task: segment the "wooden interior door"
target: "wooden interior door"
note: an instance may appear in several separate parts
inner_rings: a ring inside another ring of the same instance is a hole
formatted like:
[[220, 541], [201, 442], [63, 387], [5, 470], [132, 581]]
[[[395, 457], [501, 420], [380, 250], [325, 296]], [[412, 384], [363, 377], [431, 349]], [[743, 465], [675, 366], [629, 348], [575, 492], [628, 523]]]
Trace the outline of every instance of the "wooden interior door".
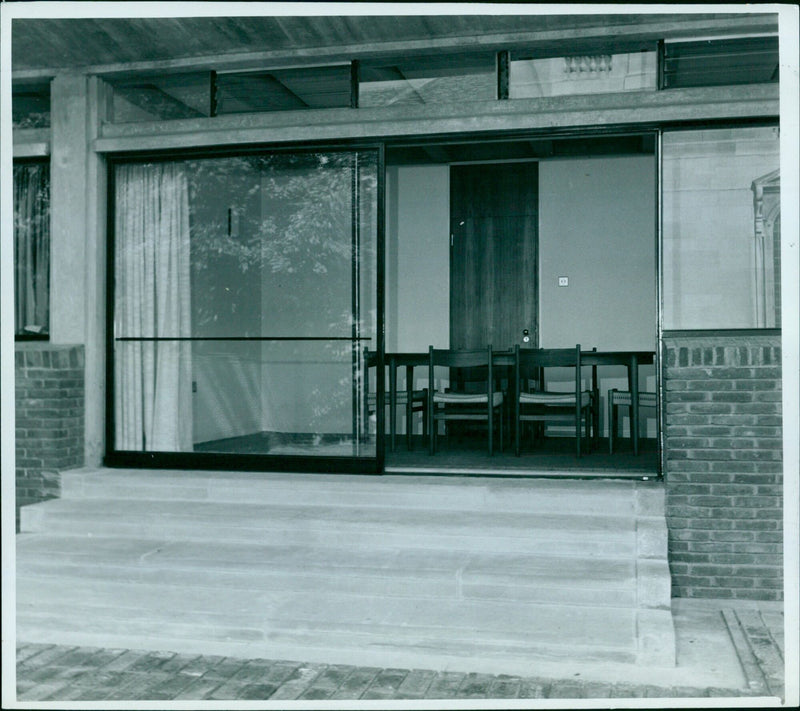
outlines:
[[524, 329], [529, 332], [531, 346], [538, 346], [538, 165], [534, 162], [451, 166], [450, 348], [485, 348], [489, 343], [497, 350], [512, 348], [516, 343], [523, 344]]

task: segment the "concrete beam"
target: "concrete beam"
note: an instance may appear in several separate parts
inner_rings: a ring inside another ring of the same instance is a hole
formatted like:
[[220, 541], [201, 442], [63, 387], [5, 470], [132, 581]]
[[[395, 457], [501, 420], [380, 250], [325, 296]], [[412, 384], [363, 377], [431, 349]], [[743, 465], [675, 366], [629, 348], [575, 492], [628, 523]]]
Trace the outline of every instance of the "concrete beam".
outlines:
[[559, 129], [636, 124], [655, 125], [670, 121], [695, 121], [759, 117], [778, 117], [778, 85], [747, 85], [743, 86], [681, 89], [620, 94], [575, 96], [365, 109], [338, 109], [299, 112], [295, 111], [232, 115], [203, 119], [146, 122], [105, 126], [94, 146], [98, 152], [173, 149], [250, 143], [358, 139], [366, 141], [409, 136], [506, 131], [543, 131]]

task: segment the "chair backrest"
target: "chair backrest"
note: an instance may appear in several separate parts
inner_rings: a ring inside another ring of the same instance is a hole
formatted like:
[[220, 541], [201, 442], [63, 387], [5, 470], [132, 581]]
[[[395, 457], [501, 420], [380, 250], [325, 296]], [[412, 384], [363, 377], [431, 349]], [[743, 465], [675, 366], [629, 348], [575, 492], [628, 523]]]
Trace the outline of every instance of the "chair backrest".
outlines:
[[517, 384], [522, 380], [533, 379], [539, 379], [542, 369], [554, 367], [575, 367], [575, 392], [579, 392], [581, 388], [581, 348], [579, 343], [573, 348], [541, 349], [520, 349], [518, 343], [515, 347], [515, 367]]
[[[492, 346], [490, 345], [485, 349], [456, 350], [444, 349], [436, 349], [429, 345], [429, 391], [434, 392], [434, 367], [439, 366], [460, 369], [470, 369], [481, 368], [480, 380], [487, 383], [487, 393], [492, 390], [493, 375], [492, 368]], [[477, 371], [470, 371], [473, 382]], [[451, 385], [454, 380], [451, 376]]]

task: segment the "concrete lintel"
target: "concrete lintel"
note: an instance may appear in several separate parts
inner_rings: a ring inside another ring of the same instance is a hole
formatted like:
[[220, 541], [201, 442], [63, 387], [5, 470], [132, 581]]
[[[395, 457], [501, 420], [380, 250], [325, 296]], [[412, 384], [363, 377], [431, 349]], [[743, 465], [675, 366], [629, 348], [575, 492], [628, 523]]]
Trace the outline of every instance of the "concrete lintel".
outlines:
[[13, 154], [14, 158], [20, 158], [43, 157], [50, 154], [51, 146], [51, 132], [50, 128], [29, 128], [25, 129], [15, 128], [13, 131]]
[[42, 142], [14, 144], [13, 149], [13, 156], [15, 159], [20, 158], [30, 158], [47, 157], [50, 153], [50, 144], [47, 140]]
[[723, 87], [724, 91], [687, 89], [670, 92], [638, 92], [624, 95], [565, 97], [508, 101], [475, 102], [466, 109], [464, 105], [443, 105], [400, 110], [395, 108], [367, 109], [337, 109], [318, 111], [254, 114], [174, 121], [162, 121], [133, 124], [106, 125], [93, 145], [96, 152], [173, 149], [207, 146], [273, 142], [336, 140], [375, 140], [408, 136], [506, 131], [542, 131], [584, 127], [663, 123], [669, 121], [687, 121], [778, 116], [777, 90], [773, 86], [759, 87]]

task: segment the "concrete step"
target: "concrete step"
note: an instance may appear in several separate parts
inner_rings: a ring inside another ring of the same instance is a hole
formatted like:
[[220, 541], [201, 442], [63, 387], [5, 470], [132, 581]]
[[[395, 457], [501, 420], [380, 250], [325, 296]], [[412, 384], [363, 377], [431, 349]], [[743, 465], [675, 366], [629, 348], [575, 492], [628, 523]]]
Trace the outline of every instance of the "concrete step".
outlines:
[[[587, 660], [611, 656], [616, 660], [634, 661], [637, 655], [635, 610], [619, 608], [578, 608], [567, 605], [518, 605], [510, 602], [435, 600], [421, 605], [418, 600], [364, 596], [359, 599], [327, 592], [226, 596], [224, 607], [219, 605], [219, 592], [187, 596], [184, 590], [137, 595], [139, 591], [125, 592], [125, 585], [116, 586], [120, 597], [111, 604], [103, 604], [91, 583], [64, 591], [51, 590], [38, 600], [29, 594], [38, 588], [23, 581], [19, 589], [21, 623], [29, 639], [33, 627], [46, 625], [60, 643], [71, 643], [70, 632], [90, 632], [109, 635], [115, 634], [126, 640], [132, 636], [166, 635], [187, 640], [209, 639], [247, 644], [262, 643], [275, 650], [274, 643], [310, 643], [321, 647], [358, 646], [366, 649], [384, 646], [444, 645], [448, 654], [458, 649], [465, 656], [507, 649], [541, 654], [568, 653]], [[216, 606], [208, 604], [215, 596]], [[277, 656], [275, 651], [262, 656]]]
[[611, 515], [663, 515], [663, 491], [656, 482], [597, 480], [500, 479], [496, 480], [475, 477], [371, 475], [314, 475], [300, 474], [99, 469], [80, 469], [62, 473], [62, 498], [84, 498], [202, 501], [237, 503], [267, 503], [282, 505], [412, 508], [447, 510], [495, 511]]
[[17, 576], [26, 579], [71, 581], [120, 582], [133, 586], [182, 586], [257, 591], [310, 591], [324, 589], [332, 592], [379, 595], [385, 597], [431, 597], [493, 599], [617, 607], [637, 605], [636, 570], [635, 561], [508, 554], [480, 554], [472, 552], [414, 549], [400, 551], [354, 550], [325, 547], [286, 547], [210, 542], [178, 542], [93, 538], [51, 538], [39, 536], [22, 536], [18, 545], [22, 555], [17, 567]]
[[22, 508], [22, 533], [17, 536], [18, 637], [22, 640], [285, 658], [325, 662], [509, 670], [536, 658], [672, 665], [675, 659], [662, 487], [651, 482], [466, 479], [450, 477], [390, 477], [105, 470], [80, 470], [64, 476], [64, 498]]
[[620, 558], [636, 556], [637, 537], [636, 523], [631, 517], [560, 514], [540, 514], [356, 507], [291, 506], [197, 502], [56, 499], [21, 509], [21, 531], [90, 536], [126, 536], [175, 540], [212, 540], [276, 545], [311, 544], [377, 548], [434, 548], [526, 553], [547, 551], [556, 555], [602, 556]]
[[629, 643], [618, 647], [577, 641], [589, 638], [563, 635], [555, 642], [548, 642], [536, 634], [525, 640], [507, 640], [495, 633], [484, 636], [465, 633], [460, 636], [450, 629], [401, 628], [391, 625], [366, 631], [347, 625], [315, 625], [305, 622], [254, 628], [229, 627], [219, 623], [204, 625], [191, 621], [183, 622], [167, 621], [154, 625], [134, 610], [126, 620], [115, 609], [103, 614], [94, 609], [77, 610], [83, 615], [70, 618], [63, 610], [56, 610], [48, 614], [19, 612], [18, 619], [29, 642], [81, 646], [141, 649], [162, 649], [185, 654], [214, 654], [249, 658], [275, 658], [313, 662], [354, 664], [364, 666], [389, 666], [503, 673], [535, 673], [535, 661], [550, 662], [560, 660], [571, 663], [590, 662], [639, 664], [641, 659], [638, 647]]

